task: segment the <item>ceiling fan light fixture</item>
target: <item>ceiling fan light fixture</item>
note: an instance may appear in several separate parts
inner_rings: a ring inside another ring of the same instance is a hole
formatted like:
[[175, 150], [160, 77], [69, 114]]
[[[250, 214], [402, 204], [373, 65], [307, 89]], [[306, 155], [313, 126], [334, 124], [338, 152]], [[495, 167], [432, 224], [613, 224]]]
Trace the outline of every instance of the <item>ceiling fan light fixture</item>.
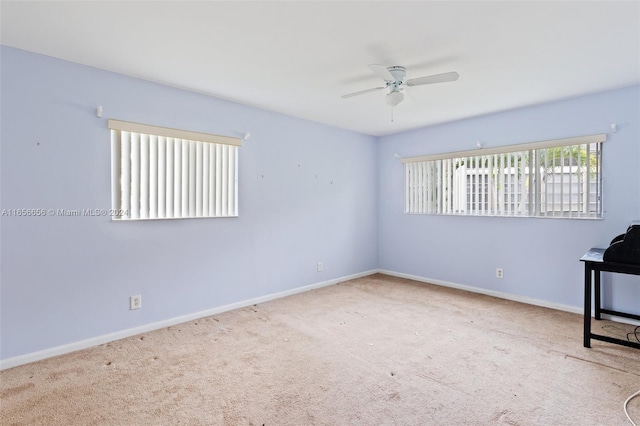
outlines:
[[392, 107], [398, 106], [397, 105], [401, 102], [402, 102], [404, 98], [404, 94], [398, 91], [393, 91], [386, 95], [386, 103]]

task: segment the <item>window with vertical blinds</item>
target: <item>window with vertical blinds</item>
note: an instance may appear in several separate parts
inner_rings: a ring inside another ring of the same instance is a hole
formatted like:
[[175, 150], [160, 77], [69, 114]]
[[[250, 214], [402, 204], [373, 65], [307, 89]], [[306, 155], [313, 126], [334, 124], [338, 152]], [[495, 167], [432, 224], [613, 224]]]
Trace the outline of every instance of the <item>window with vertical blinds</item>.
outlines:
[[401, 159], [405, 167], [405, 214], [433, 214], [579, 218], [596, 219], [602, 218], [602, 143], [606, 141], [606, 134], [587, 136], [478, 150], [408, 158]]
[[114, 120], [108, 120], [108, 126], [111, 130], [112, 208], [116, 215], [112, 218], [119, 220], [160, 219], [213, 217], [233, 217], [238, 215], [237, 180], [238, 148], [241, 144], [241, 139]]

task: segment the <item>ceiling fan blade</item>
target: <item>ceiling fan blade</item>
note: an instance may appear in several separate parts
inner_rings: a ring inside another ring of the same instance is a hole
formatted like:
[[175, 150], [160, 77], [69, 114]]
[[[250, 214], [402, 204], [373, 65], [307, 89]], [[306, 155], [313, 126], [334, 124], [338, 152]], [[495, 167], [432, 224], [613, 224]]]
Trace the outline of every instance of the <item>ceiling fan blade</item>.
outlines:
[[381, 86], [383, 87], [378, 87], [364, 90], [347, 94], [341, 96], [341, 98], [348, 98], [356, 96], [375, 91], [381, 90], [386, 88], [386, 86]]
[[407, 80], [407, 86], [415, 86], [428, 84], [439, 83], [454, 81], [458, 80], [459, 76], [458, 72], [449, 72], [445, 73], [428, 76], [422, 77]]
[[388, 71], [386, 66], [378, 64], [368, 64], [369, 68], [377, 75], [381, 78], [386, 81], [395, 81], [395, 77]]

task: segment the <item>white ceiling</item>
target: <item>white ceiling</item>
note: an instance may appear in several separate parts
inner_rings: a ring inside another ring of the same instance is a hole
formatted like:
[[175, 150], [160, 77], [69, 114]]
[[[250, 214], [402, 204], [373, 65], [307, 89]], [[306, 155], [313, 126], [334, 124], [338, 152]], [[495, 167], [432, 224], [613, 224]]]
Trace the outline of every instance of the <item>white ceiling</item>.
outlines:
[[[375, 136], [609, 89], [640, 84], [640, 2], [588, 1], [551, 2], [491, 1], [375, 1], [281, 1], [127, 2], [77, 1], [14, 2], [2, 0], [0, 6], [2, 44], [174, 86]], [[455, 70], [461, 75], [457, 82], [408, 88], [412, 96], [394, 109], [395, 122], [391, 122], [391, 108], [385, 104], [383, 90], [344, 100], [340, 95], [381, 85], [382, 81], [367, 68], [370, 63], [406, 66], [408, 79]]]

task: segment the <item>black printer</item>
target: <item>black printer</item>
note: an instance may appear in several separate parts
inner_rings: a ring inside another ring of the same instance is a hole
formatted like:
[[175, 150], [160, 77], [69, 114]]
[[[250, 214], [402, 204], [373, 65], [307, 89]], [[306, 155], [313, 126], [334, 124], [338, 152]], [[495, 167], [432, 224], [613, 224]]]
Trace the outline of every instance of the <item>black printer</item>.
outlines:
[[640, 221], [633, 221], [625, 233], [617, 236], [612, 240], [610, 245], [604, 252], [602, 261], [609, 262], [640, 265]]

